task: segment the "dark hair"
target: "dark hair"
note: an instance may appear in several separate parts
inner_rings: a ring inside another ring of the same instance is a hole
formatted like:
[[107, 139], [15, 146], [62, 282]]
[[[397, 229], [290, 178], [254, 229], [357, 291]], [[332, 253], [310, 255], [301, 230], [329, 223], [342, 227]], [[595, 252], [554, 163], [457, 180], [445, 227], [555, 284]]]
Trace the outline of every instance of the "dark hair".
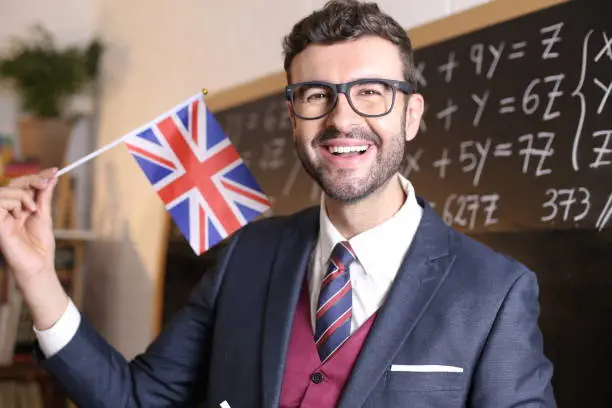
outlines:
[[414, 68], [412, 44], [404, 29], [390, 16], [382, 12], [376, 3], [367, 3], [354, 0], [332, 0], [327, 2], [323, 8], [312, 13], [297, 23], [283, 41], [284, 65], [288, 81], [290, 83], [290, 69], [293, 59], [310, 44], [331, 44], [337, 42], [356, 39], [365, 35], [372, 35], [381, 37], [398, 46], [404, 65], [404, 79], [412, 85], [416, 85], [414, 74]]

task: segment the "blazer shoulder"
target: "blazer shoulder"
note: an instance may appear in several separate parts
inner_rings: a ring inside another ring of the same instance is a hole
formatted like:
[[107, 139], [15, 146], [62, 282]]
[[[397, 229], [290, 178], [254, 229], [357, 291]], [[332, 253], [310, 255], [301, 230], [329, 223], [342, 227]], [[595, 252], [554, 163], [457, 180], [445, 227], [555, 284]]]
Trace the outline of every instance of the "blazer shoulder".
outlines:
[[296, 228], [300, 224], [312, 222], [318, 222], [319, 208], [318, 206], [315, 206], [306, 208], [294, 213], [286, 215], [274, 215], [253, 221], [243, 227], [240, 231], [243, 232], [255, 232], [259, 233], [279, 229], [296, 226]]
[[462, 269], [469, 270], [470, 280], [485, 282], [506, 286], [511, 285], [522, 276], [526, 274], [535, 274], [527, 266], [510, 256], [502, 252], [496, 250], [477, 240], [451, 228], [450, 235], [454, 254], [456, 255], [456, 265]]
[[244, 245], [259, 244], [266, 239], [272, 239], [280, 237], [282, 233], [288, 230], [306, 227], [318, 229], [319, 206], [313, 207], [309, 207], [294, 213], [286, 215], [274, 215], [267, 217], [258, 219], [247, 224], [227, 238], [227, 242]]

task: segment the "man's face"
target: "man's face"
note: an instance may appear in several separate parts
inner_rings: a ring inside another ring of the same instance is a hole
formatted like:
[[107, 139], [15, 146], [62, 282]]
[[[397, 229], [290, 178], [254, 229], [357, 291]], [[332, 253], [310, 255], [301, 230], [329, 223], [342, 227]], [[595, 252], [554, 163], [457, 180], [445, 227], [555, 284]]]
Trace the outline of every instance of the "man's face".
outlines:
[[[398, 90], [393, 108], [387, 115], [379, 117], [363, 117], [353, 110], [344, 94], [340, 94], [334, 110], [320, 119], [306, 120], [296, 117], [290, 107], [289, 112], [293, 126], [293, 137], [298, 156], [308, 174], [316, 180], [326, 195], [333, 199], [345, 202], [355, 202], [376, 191], [399, 171], [405, 152], [405, 142], [415, 136], [419, 126], [423, 103], [420, 95], [407, 96]], [[363, 78], [374, 78], [403, 80], [403, 66], [399, 50], [394, 44], [382, 38], [369, 36], [352, 41], [326, 45], [310, 45], [293, 59], [291, 70], [292, 83], [311, 81], [325, 81], [333, 83], [343, 83]]]

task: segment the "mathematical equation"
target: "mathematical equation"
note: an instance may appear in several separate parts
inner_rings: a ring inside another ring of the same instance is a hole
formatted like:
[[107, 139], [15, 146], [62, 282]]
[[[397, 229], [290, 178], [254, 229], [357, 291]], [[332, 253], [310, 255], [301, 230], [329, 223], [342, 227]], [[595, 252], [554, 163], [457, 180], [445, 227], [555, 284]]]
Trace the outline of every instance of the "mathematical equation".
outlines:
[[[447, 224], [471, 231], [502, 229], [517, 225], [532, 227], [577, 226], [602, 229], [612, 225], [612, 185], [599, 184], [595, 178], [612, 174], [612, 124], [608, 119], [612, 113], [610, 98], [612, 91], [612, 38], [608, 24], [592, 27], [576, 26], [572, 16], [549, 18], [549, 22], [530, 28], [513, 27], [511, 36], [520, 36], [511, 41], [492, 30], [492, 35], [476, 33], [471, 41], [467, 37], [442, 48], [428, 48], [415, 54], [415, 78], [425, 99], [425, 111], [418, 136], [407, 145], [405, 167], [400, 171], [414, 183], [418, 194], [428, 199]], [[243, 158], [273, 202], [275, 211], [285, 214], [320, 202], [321, 191], [319, 187], [304, 171], [294, 151], [291, 125], [284, 96], [280, 93], [221, 114], [222, 124]], [[516, 189], [523, 190], [527, 202], [517, 204]]]
[[[483, 141], [473, 140], [460, 141], [458, 146], [454, 149], [450, 147], [442, 147], [438, 157], [430, 165], [435, 169], [439, 179], [445, 179], [454, 163], [462, 173], [468, 173], [472, 175], [472, 186], [478, 186], [487, 162], [492, 159], [499, 160], [504, 160], [514, 156], [519, 157], [521, 162], [520, 169], [521, 174], [530, 174], [536, 177], [552, 174], [552, 168], [549, 163], [555, 154], [555, 142], [556, 136], [554, 132], [540, 131], [542, 132], [523, 134], [517, 137], [515, 141], [496, 141], [490, 136]], [[589, 159], [589, 168], [595, 169], [612, 165], [612, 129], [596, 130], [590, 135], [594, 142], [590, 150], [582, 155]], [[415, 152], [407, 152], [407, 161], [403, 173], [407, 176], [422, 170], [423, 165], [421, 162], [425, 148], [418, 148]]]
[[[500, 196], [497, 192], [488, 194], [450, 194], [444, 201], [441, 212], [444, 222], [450, 226], [458, 226], [470, 231], [480, 228], [485, 229], [499, 223], [499, 208]], [[591, 192], [585, 187], [560, 188], [559, 189], [549, 188], [544, 193], [540, 205], [540, 221], [544, 224], [566, 223], [568, 222], [576, 224], [585, 219], [594, 208], [591, 198]], [[604, 206], [599, 211], [595, 225], [595, 229], [601, 230], [608, 226], [612, 217], [612, 194], [611, 192]], [[431, 206], [436, 207], [436, 202], [430, 202]]]

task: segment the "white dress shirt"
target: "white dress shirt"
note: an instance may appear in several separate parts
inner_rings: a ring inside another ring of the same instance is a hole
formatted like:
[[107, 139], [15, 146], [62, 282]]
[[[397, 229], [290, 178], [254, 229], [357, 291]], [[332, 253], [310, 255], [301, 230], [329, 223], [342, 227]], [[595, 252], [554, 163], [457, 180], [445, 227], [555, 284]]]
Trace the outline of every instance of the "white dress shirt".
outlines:
[[62, 349], [67, 344], [68, 344], [76, 333], [80, 324], [81, 317], [80, 313], [70, 298], [69, 303], [66, 310], [57, 322], [53, 326], [46, 330], [39, 331], [34, 327], [33, 329], [38, 340], [39, 346], [43, 354], [48, 358], [52, 356]]
[[[412, 241], [422, 215], [422, 209], [417, 202], [413, 187], [409, 181], [400, 175], [400, 181], [407, 194], [407, 199], [395, 215], [381, 224], [357, 235], [349, 240], [357, 258], [349, 267], [353, 296], [351, 333], [362, 325], [381, 305], [398, 271], [400, 265]], [[320, 213], [320, 231], [318, 241], [310, 263], [309, 282], [313, 333], [315, 329], [315, 314], [321, 282], [326, 270], [328, 259], [334, 246], [339, 242], [345, 240], [328, 218], [322, 198]], [[48, 359], [59, 351], [70, 341], [77, 331], [81, 320], [80, 312], [70, 299], [67, 309], [58, 321], [49, 329], [40, 331], [34, 328], [42, 352]]]
[[[407, 198], [401, 208], [390, 218], [383, 223], [361, 233], [348, 240], [357, 258], [349, 267], [352, 289], [352, 309], [351, 334], [360, 327], [382, 304], [414, 237], [422, 216], [422, 208], [417, 202], [413, 186], [407, 179], [400, 175], [400, 181], [406, 192]], [[316, 325], [316, 312], [321, 282], [325, 274], [330, 254], [337, 243], [346, 240], [328, 218], [322, 197], [320, 211], [320, 229], [318, 241], [311, 260], [309, 274], [309, 285], [312, 329], [314, 333]]]

